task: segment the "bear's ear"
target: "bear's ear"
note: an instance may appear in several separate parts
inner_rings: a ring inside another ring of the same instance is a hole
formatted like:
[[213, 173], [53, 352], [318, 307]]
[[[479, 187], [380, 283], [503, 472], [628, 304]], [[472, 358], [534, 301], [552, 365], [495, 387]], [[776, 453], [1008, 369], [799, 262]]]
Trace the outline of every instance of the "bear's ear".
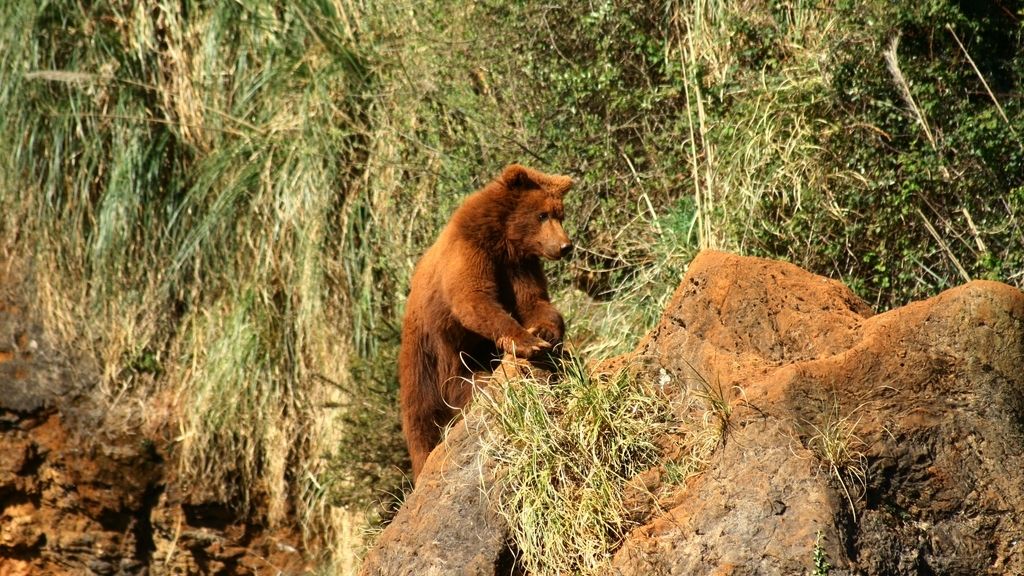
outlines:
[[562, 197], [573, 185], [573, 181], [571, 177], [560, 175], [545, 175], [545, 179], [541, 183], [543, 188], [550, 193]]
[[524, 190], [539, 187], [537, 183], [533, 177], [536, 172], [519, 164], [510, 164], [504, 170], [500, 178], [501, 182], [510, 190]]
[[518, 164], [511, 164], [505, 168], [500, 179], [509, 190], [523, 190], [539, 188], [550, 194], [561, 196], [572, 187], [573, 182], [571, 178], [567, 176], [545, 174]]

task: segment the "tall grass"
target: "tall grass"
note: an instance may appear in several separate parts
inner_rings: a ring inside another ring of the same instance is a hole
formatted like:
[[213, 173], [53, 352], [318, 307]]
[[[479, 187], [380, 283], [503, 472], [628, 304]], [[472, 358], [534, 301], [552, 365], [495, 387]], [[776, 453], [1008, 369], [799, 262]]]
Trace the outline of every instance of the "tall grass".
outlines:
[[580, 357], [561, 359], [553, 376], [532, 370], [519, 370], [515, 378], [490, 383], [467, 417], [469, 425], [481, 429], [480, 456], [495, 466], [495, 485], [484, 487], [509, 525], [520, 564], [530, 574], [599, 574], [608, 572], [608, 563], [625, 537], [648, 513], [643, 507], [657, 507], [660, 498], [685, 489], [685, 480], [706, 470], [713, 452], [724, 442], [729, 431], [732, 407], [726, 393], [695, 370], [682, 379], [644, 369], [636, 361], [608, 373], [585, 365]]
[[94, 355], [103, 371], [95, 392], [110, 403], [157, 405], [150, 428], [172, 427], [167, 447], [195, 498], [223, 501], [274, 526], [296, 517], [311, 535], [327, 529], [319, 480], [327, 470], [323, 456], [339, 439], [329, 406], [340, 402], [339, 391], [324, 382], [348, 382], [352, 344], [338, 329], [351, 323], [350, 292], [339, 269], [338, 216], [356, 181], [365, 138], [358, 98], [371, 81], [340, 11], [352, 8], [325, 2], [298, 2], [278, 10], [268, 4], [80, 3], [5, 3], [2, 120], [5, 183], [2, 198], [5, 246], [29, 261], [46, 326], [87, 357]]
[[[829, 180], [851, 177], [827, 163], [818, 141], [821, 133], [837, 130], [836, 120], [825, 115], [828, 80], [823, 68], [837, 24], [836, 16], [812, 3], [797, 2], [780, 12], [733, 2], [696, 2], [689, 6], [675, 6], [672, 18], [678, 33], [672, 39], [672, 52], [680, 61], [680, 69], [690, 72], [686, 85], [687, 128], [694, 146], [689, 178], [701, 207], [698, 212], [702, 246], [745, 252], [764, 226], [772, 230], [788, 211], [799, 211], [808, 197], [827, 189]], [[752, 68], [752, 58], [766, 58], [763, 69]]]
[[481, 453], [496, 463], [498, 483], [491, 490], [508, 522], [523, 565], [529, 574], [599, 574], [633, 522], [624, 501], [625, 483], [657, 462], [660, 452], [657, 441], [667, 431], [671, 412], [667, 398], [658, 395], [653, 387], [632, 377], [626, 369], [611, 375], [591, 374], [577, 359], [564, 363], [552, 383], [529, 376], [507, 382], [481, 396], [483, 433]]

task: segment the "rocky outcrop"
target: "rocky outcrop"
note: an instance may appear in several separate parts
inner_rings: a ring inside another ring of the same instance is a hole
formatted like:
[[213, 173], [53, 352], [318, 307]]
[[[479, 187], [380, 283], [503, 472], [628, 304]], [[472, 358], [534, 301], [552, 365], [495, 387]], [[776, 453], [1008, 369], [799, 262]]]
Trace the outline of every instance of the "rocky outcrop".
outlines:
[[48, 346], [39, 329], [30, 323], [0, 275], [0, 576], [111, 574], [295, 574], [307, 572], [307, 560], [298, 549], [299, 540], [292, 530], [268, 531], [255, 522], [245, 521], [223, 504], [208, 501], [177, 486], [158, 440], [144, 436], [136, 422], [120, 418], [118, 406], [98, 406], [83, 392], [94, 380], [85, 369], [78, 373], [60, 353]]
[[[450, 429], [442, 444], [431, 453], [413, 491], [365, 559], [359, 574], [363, 576], [408, 575], [441, 576], [452, 574], [471, 576], [509, 575], [517, 573], [508, 537], [508, 525], [490, 504], [484, 488], [494, 481], [494, 463], [479, 457], [480, 433], [478, 416], [473, 416]], [[495, 385], [519, 377], [528, 369], [533, 376], [549, 375], [542, 368], [528, 367], [511, 357], [507, 357], [493, 374], [475, 376], [482, 386]]]
[[[844, 287], [786, 264], [706, 252], [694, 262], [659, 323], [637, 351], [678, 378], [687, 378], [694, 369], [735, 391], [731, 430], [710, 469], [693, 479], [673, 509], [632, 533], [612, 562], [617, 573], [648, 574], [651, 561], [667, 567], [666, 574], [708, 573], [728, 567], [731, 574], [792, 574], [811, 569], [816, 533], [822, 533], [824, 550], [835, 571], [869, 574], [996, 574], [1024, 572], [1024, 554], [1019, 545], [1024, 534], [1024, 338], [1024, 293], [995, 282], [973, 282], [876, 317]], [[859, 459], [847, 465], [861, 467], [862, 480], [831, 468], [822, 453], [828, 441], [840, 442]]]
[[[663, 466], [644, 474], [643, 485], [655, 497], [609, 563], [611, 574], [805, 574], [827, 562], [833, 574], [1024, 574], [1024, 328], [1024, 293], [996, 282], [973, 282], [878, 316], [846, 287], [788, 264], [705, 251], [695, 259], [660, 320], [631, 357], [642, 367], [639, 376], [684, 389], [708, 382], [724, 393], [731, 407], [725, 435], [705, 470], [676, 487], [670, 486]], [[458, 440], [436, 450], [417, 487], [364, 564], [364, 574], [419, 574], [409, 566], [441, 566], [444, 559], [478, 554], [471, 574], [507, 573], [492, 570], [506, 549], [507, 528], [499, 521], [473, 523], [457, 535], [467, 505], [481, 518], [495, 518], [480, 501], [480, 473], [461, 479], [460, 463], [473, 461], [472, 433], [459, 426], [448, 436]], [[439, 527], [447, 527], [442, 548], [428, 546]]]
[[442, 447], [433, 451], [424, 469], [433, 471], [427, 478], [421, 473], [417, 487], [409, 496], [381, 538], [389, 543], [385, 546], [377, 546], [369, 552], [359, 574], [363, 576], [405, 575], [442, 576], [454, 574], [473, 576], [508, 575], [512, 562], [507, 540], [507, 524], [488, 504], [481, 487], [481, 481], [493, 481], [491, 469], [481, 470], [475, 457], [479, 439], [474, 428], [460, 425], [451, 431]]

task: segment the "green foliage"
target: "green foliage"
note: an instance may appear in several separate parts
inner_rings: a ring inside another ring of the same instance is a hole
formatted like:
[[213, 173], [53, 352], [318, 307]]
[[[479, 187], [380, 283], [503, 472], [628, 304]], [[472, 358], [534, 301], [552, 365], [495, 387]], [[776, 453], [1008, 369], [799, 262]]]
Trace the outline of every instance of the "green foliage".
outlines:
[[820, 531], [818, 531], [813, 553], [814, 571], [813, 576], [827, 576], [831, 573], [832, 565], [829, 563], [827, 555], [822, 545], [822, 535]]
[[[815, 270], [843, 278], [866, 299], [886, 308], [932, 294], [973, 277], [1020, 281], [1024, 238], [1020, 232], [1020, 206], [1013, 200], [1024, 179], [1024, 147], [1019, 136], [1024, 128], [1020, 87], [1022, 77], [1021, 26], [998, 9], [937, 2], [918, 4], [850, 3], [835, 11], [839, 33], [826, 45], [827, 64], [822, 73], [824, 106], [806, 110], [832, 127], [815, 133], [811, 139], [822, 152], [816, 160], [832, 174], [802, 208], [788, 210], [773, 201], [764, 206], [782, 215], [784, 221], [756, 230], [752, 247], [756, 253], [786, 258]], [[900, 40], [889, 63], [878, 54], [893, 50], [893, 38]]]
[[326, 471], [321, 454], [337, 435], [324, 407], [338, 393], [313, 376], [322, 372], [338, 382], [347, 378], [347, 346], [328, 336], [339, 322], [351, 322], [345, 303], [349, 296], [335, 269], [341, 251], [334, 222], [355, 179], [348, 167], [357, 162], [366, 139], [360, 133], [358, 95], [371, 84], [365, 62], [330, 3], [298, 2], [279, 10], [261, 4], [133, 3], [103, 2], [89, 4], [53, 3], [5, 3], [0, 13], [3, 29], [0, 106], [11, 112], [0, 119], [4, 180], [0, 195], [5, 247], [30, 260], [40, 307], [50, 329], [101, 364], [103, 376], [96, 394], [112, 403], [134, 397], [175, 414], [154, 426], [176, 432], [164, 441], [187, 487], [274, 525], [284, 520], [286, 510], [314, 534], [325, 529], [324, 498], [315, 480]]

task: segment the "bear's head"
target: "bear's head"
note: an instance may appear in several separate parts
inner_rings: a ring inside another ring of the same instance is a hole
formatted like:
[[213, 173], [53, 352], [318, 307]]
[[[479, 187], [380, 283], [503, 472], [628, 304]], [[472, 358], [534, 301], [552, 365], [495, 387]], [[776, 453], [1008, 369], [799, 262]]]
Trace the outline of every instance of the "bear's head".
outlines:
[[505, 238], [511, 248], [520, 254], [557, 260], [568, 255], [574, 246], [562, 226], [564, 216], [563, 195], [573, 184], [572, 179], [566, 176], [545, 174], [517, 164], [513, 164], [505, 168], [499, 180], [514, 199], [513, 207], [505, 222]]

